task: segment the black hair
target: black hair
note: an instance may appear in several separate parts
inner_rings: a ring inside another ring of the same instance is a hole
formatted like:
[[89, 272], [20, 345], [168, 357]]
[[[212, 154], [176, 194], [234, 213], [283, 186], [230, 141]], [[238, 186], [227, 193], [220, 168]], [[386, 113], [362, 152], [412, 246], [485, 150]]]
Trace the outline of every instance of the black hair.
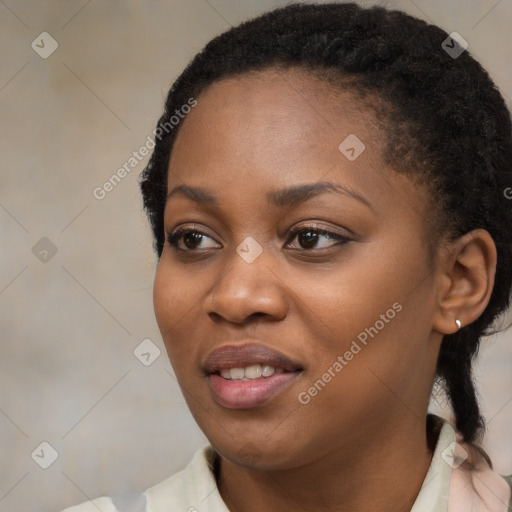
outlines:
[[[396, 171], [428, 184], [432, 200], [431, 214], [436, 220], [428, 236], [440, 244], [442, 236], [449, 241], [479, 227], [490, 232], [497, 249], [497, 264], [494, 288], [486, 309], [476, 321], [443, 338], [437, 365], [437, 377], [443, 383], [452, 405], [458, 430], [466, 443], [481, 439], [485, 424], [480, 412], [472, 375], [472, 362], [477, 353], [481, 337], [489, 334], [494, 322], [505, 312], [509, 305], [512, 279], [511, 201], [507, 199], [507, 191], [512, 192], [512, 140], [510, 115], [503, 99], [487, 73], [478, 62], [442, 29], [401, 12], [380, 7], [362, 7], [352, 3], [303, 4], [293, 3], [258, 16], [230, 29], [210, 41], [192, 60], [170, 88], [158, 126], [163, 126], [175, 112], [220, 79], [260, 70], [291, 67], [311, 72], [334, 84], [362, 95], [372, 95], [380, 99], [380, 119], [384, 119], [385, 159]], [[180, 124], [158, 139], [148, 164], [141, 175], [140, 183], [144, 206], [152, 227], [155, 250], [160, 258], [165, 241], [163, 218], [167, 189], [167, 177], [170, 154], [179, 129]], [[458, 48], [460, 55], [450, 54], [448, 48]]]

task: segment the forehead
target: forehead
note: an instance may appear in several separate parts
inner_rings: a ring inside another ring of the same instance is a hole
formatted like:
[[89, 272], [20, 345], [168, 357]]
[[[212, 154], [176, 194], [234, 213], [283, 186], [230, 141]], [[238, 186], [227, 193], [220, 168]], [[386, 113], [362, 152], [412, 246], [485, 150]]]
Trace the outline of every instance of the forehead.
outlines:
[[415, 189], [407, 178], [397, 174], [385, 164], [382, 155], [385, 142], [382, 127], [371, 105], [372, 97], [367, 101], [347, 85], [346, 89], [334, 86], [306, 71], [292, 68], [260, 71], [222, 79], [209, 86], [197, 99], [197, 105], [182, 122], [171, 154], [168, 179], [168, 190], [183, 183], [215, 189], [222, 200], [222, 194], [231, 195], [237, 192], [236, 183], [244, 194], [258, 194], [287, 185], [324, 180], [336, 181], [356, 190], [362, 190], [377, 204], [404, 199], [417, 211], [422, 199], [412, 199]]
[[[196, 108], [189, 117], [198, 117], [201, 122], [209, 122], [213, 111], [220, 116], [216, 121], [225, 123], [230, 122], [248, 126], [266, 122], [268, 129], [276, 129], [293, 125], [293, 133], [298, 134], [316, 132], [323, 136], [328, 132], [339, 131], [341, 120], [355, 131], [375, 131], [371, 136], [376, 136], [374, 113], [370, 107], [371, 99], [369, 94], [364, 101], [361, 93], [356, 93], [355, 84], [340, 78], [339, 86], [335, 86], [311, 71], [293, 67], [291, 68], [272, 68], [224, 78], [210, 85], [198, 98], [199, 106], [202, 102], [207, 108], [200, 109]], [[289, 128], [284, 134], [289, 134]]]
[[299, 162], [303, 165], [313, 166], [327, 154], [340, 156], [339, 144], [351, 134], [364, 142], [366, 159], [380, 155], [381, 138], [373, 112], [349, 88], [345, 90], [337, 88], [302, 70], [292, 68], [285, 70], [270, 69], [222, 79], [212, 84], [197, 98], [198, 104], [187, 116], [180, 126], [171, 156], [170, 169], [177, 172], [185, 165], [188, 169], [188, 177], [194, 168], [210, 164], [213, 158], [217, 161], [239, 161], [236, 165], [240, 171], [240, 160], [247, 165], [258, 160], [262, 169], [279, 165], [284, 172]]

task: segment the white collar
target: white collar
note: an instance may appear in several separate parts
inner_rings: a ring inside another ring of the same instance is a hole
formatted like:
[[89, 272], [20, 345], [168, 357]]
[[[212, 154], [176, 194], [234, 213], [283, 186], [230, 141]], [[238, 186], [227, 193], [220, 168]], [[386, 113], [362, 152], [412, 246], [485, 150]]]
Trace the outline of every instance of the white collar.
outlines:
[[[485, 465], [476, 470], [468, 470], [464, 464], [458, 465], [458, 455], [472, 451], [467, 445], [457, 441], [457, 434], [450, 423], [436, 416], [435, 420], [442, 423], [431, 463], [419, 493], [410, 512], [507, 512], [510, 498], [510, 488], [504, 479]], [[197, 451], [190, 463], [184, 470], [146, 491], [147, 505], [146, 512], [160, 512], [164, 510], [176, 510], [177, 504], [186, 506], [185, 510], [200, 512], [229, 512], [219, 492], [213, 471], [216, 454], [212, 446], [208, 445]]]
[[425, 477], [421, 488], [410, 512], [447, 512], [448, 508], [449, 487], [451, 468], [449, 464], [450, 454], [456, 440], [455, 431], [448, 421], [442, 420], [443, 422], [436, 445], [430, 466]]

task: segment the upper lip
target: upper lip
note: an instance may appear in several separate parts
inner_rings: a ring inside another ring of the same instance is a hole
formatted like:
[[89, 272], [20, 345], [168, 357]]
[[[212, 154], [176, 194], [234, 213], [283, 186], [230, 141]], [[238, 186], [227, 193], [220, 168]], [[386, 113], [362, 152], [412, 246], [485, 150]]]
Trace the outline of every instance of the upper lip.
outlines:
[[226, 344], [210, 352], [204, 364], [204, 369], [207, 374], [217, 373], [222, 370], [234, 368], [242, 368], [257, 364], [268, 365], [277, 368], [281, 368], [287, 371], [293, 371], [302, 370], [301, 366], [287, 356], [267, 346], [252, 342], [252, 343], [237, 344], [233, 343]]

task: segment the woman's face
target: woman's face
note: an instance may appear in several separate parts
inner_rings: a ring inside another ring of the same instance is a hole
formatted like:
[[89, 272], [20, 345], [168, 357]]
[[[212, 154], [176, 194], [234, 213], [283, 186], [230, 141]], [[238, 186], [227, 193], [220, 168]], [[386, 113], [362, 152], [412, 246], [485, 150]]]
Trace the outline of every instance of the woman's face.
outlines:
[[237, 465], [282, 469], [309, 463], [339, 449], [355, 456], [364, 440], [383, 438], [398, 425], [423, 425], [441, 336], [433, 328], [436, 273], [429, 266], [424, 238], [427, 195], [407, 178], [392, 171], [380, 157], [384, 141], [371, 112], [353, 94], [336, 90], [299, 70], [265, 71], [215, 82], [201, 96], [182, 124], [171, 155], [165, 216], [166, 236], [181, 227], [187, 230], [165, 246], [155, 275], [154, 302], [156, 317], [173, 367], [193, 417], [218, 452]]

